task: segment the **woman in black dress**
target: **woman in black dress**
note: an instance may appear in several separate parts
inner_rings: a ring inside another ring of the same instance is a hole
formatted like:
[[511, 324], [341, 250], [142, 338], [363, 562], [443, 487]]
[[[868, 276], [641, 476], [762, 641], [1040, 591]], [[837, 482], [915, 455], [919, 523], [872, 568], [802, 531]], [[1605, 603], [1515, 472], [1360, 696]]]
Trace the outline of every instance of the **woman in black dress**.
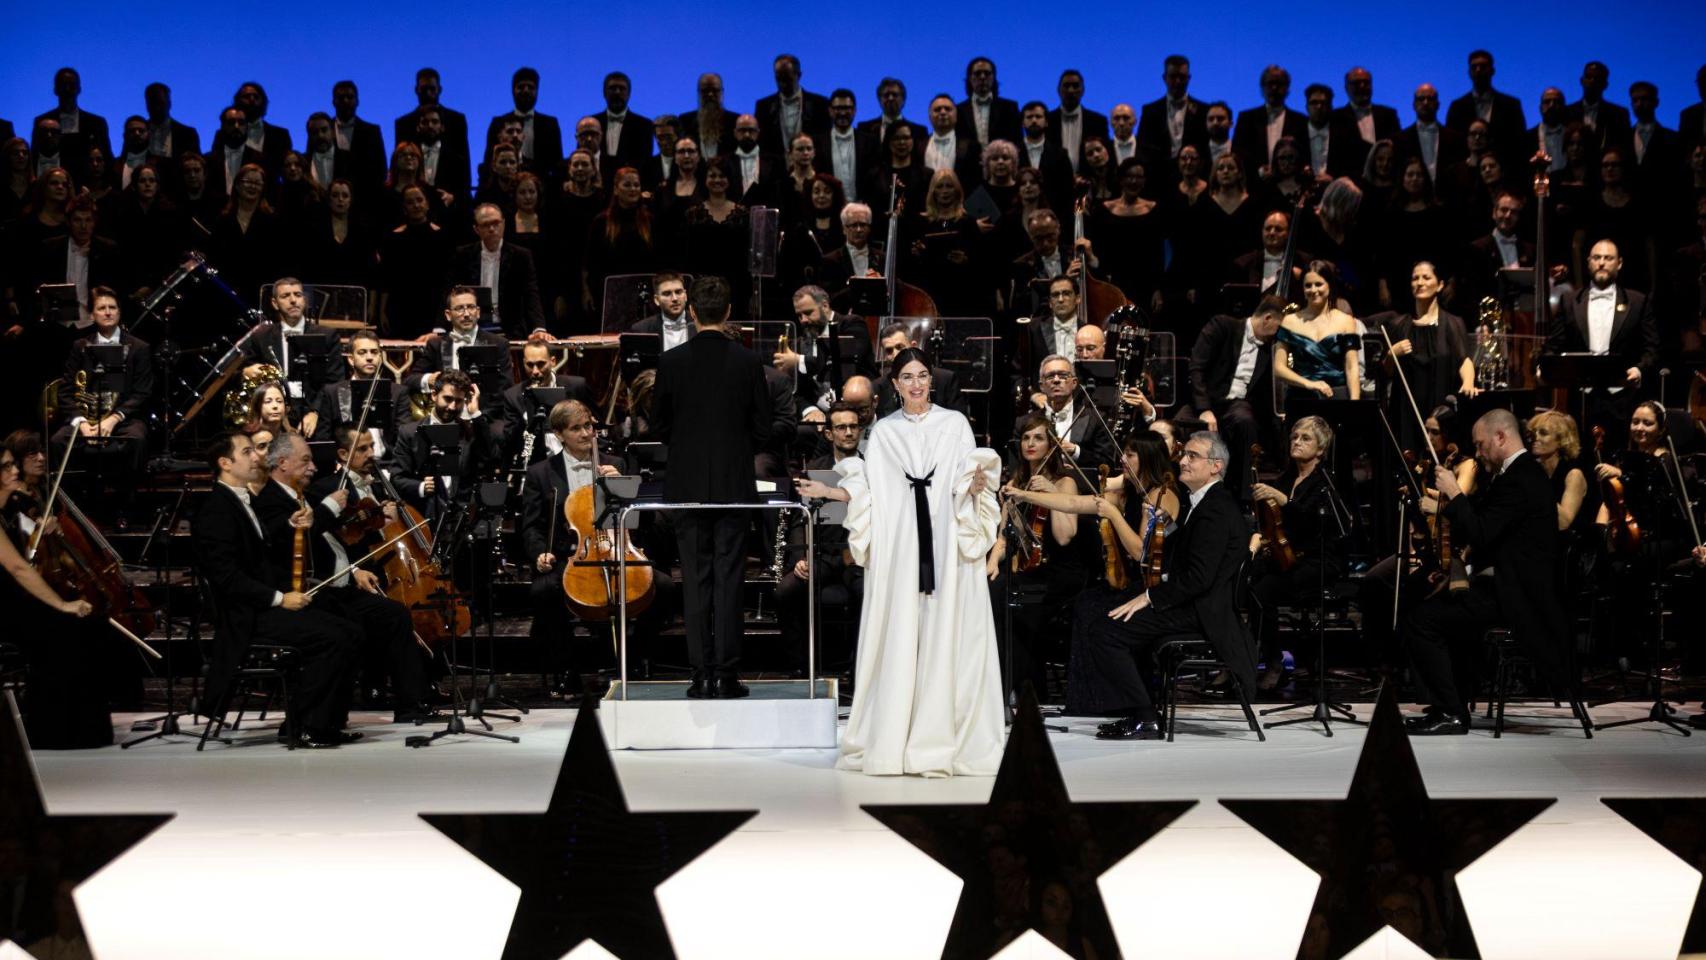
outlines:
[[560, 260], [555, 267], [565, 280], [563, 294], [568, 312], [567, 331], [571, 335], [599, 332], [601, 318], [589, 312], [577, 286], [584, 264], [587, 239], [592, 222], [607, 204], [596, 158], [588, 151], [577, 149], [565, 161], [566, 176], [561, 193], [552, 210]]
[[747, 208], [731, 197], [730, 192], [738, 182], [730, 158], [722, 156], [705, 161], [706, 197], [685, 212], [683, 227], [683, 271], [694, 276], [720, 276], [730, 282], [734, 316], [745, 316], [750, 297], [750, 281], [747, 264], [750, 241]]
[[1165, 224], [1159, 203], [1142, 196], [1147, 184], [1145, 167], [1140, 159], [1131, 156], [1118, 165], [1119, 195], [1111, 199], [1091, 202], [1086, 232], [1093, 245], [1095, 255], [1108, 279], [1117, 285], [1131, 302], [1156, 313], [1160, 308], [1160, 289], [1164, 268]]
[[447, 232], [429, 218], [429, 204], [424, 188], [416, 184], [403, 193], [405, 223], [383, 236], [379, 253], [379, 265], [382, 329], [388, 337], [412, 339], [444, 325], [444, 306], [437, 283], [421, 283], [423, 277], [443, 277], [447, 271], [454, 243]]
[[234, 193], [213, 225], [207, 249], [208, 259], [219, 268], [226, 283], [245, 298], [258, 298], [262, 286], [279, 276], [282, 233], [278, 219], [264, 197], [266, 174], [260, 164], [244, 163], [234, 178]]
[[[1413, 309], [1402, 313], [1389, 313], [1377, 318], [1392, 345], [1384, 360], [1390, 373], [1395, 365], [1401, 365], [1419, 411], [1429, 411], [1447, 402], [1449, 396], [1464, 400], [1478, 395], [1471, 343], [1462, 319], [1442, 308], [1440, 301], [1441, 279], [1433, 263], [1425, 260], [1415, 263], [1409, 280]], [[1426, 438], [1419, 435], [1415, 414], [1407, 408], [1409, 402], [1394, 376], [1388, 406], [1388, 417], [1397, 429], [1400, 443], [1407, 451], [1426, 451]]]
[[[1022, 691], [1025, 682], [1031, 683], [1040, 702], [1049, 702], [1046, 667], [1050, 651], [1063, 645], [1051, 642], [1045, 628], [1049, 620], [1085, 588], [1097, 563], [1099, 540], [1096, 516], [1031, 506], [1009, 499], [1004, 507], [1001, 534], [986, 561], [998, 636], [1005, 632], [1007, 602], [1016, 592], [1039, 593], [1012, 609], [1012, 634], [1008, 641], [1008, 692]], [[1095, 492], [1064, 464], [1059, 447], [1050, 439], [1051, 423], [1045, 415], [1034, 411], [1021, 421], [1017, 430], [1017, 456], [1009, 469], [1008, 484], [1028, 491], [1069, 495], [1089, 495]]]
[[1365, 217], [1373, 217], [1381, 242], [1377, 296], [1379, 308], [1404, 312], [1412, 309], [1410, 271], [1420, 261], [1449, 266], [1456, 258], [1450, 216], [1437, 199], [1425, 165], [1420, 158], [1410, 158], [1404, 162], [1400, 178], [1400, 186], [1383, 212], [1361, 211]]
[[[311, 216], [305, 238], [305, 275], [314, 277], [317, 283], [360, 286], [373, 291], [378, 285], [378, 234], [366, 218], [356, 215], [353, 208], [353, 186], [346, 180], [339, 178], [328, 185], [326, 205]], [[370, 299], [376, 301], [376, 293], [369, 292]]]
[[993, 285], [981, 262], [982, 233], [976, 222], [964, 209], [964, 192], [956, 174], [944, 168], [933, 175], [924, 207], [903, 220], [899, 238], [909, 257], [908, 266], [901, 278], [926, 289], [944, 317], [989, 317], [993, 311]]
[[866, 181], [858, 193], [873, 210], [873, 232], [879, 236], [886, 235], [888, 212], [894, 205], [894, 188], [898, 182], [902, 202], [914, 212], [922, 207], [931, 172], [924, 166], [910, 123], [893, 123], [884, 135], [878, 161], [866, 175]]
[[139, 293], [144, 297], [170, 274], [181, 261], [186, 244], [187, 220], [175, 205], [162, 193], [162, 177], [154, 161], [147, 160], [133, 171], [130, 184], [119, 197], [112, 226], [114, 238], [125, 253], [130, 277], [126, 290], [133, 298]]
[[644, 203], [640, 172], [632, 167], [622, 167], [613, 176], [613, 188], [610, 201], [605, 210], [594, 218], [588, 230], [584, 272], [583, 300], [597, 315], [601, 314], [605, 281], [608, 277], [629, 274], [650, 274], [659, 267], [658, 240], [650, 208]]

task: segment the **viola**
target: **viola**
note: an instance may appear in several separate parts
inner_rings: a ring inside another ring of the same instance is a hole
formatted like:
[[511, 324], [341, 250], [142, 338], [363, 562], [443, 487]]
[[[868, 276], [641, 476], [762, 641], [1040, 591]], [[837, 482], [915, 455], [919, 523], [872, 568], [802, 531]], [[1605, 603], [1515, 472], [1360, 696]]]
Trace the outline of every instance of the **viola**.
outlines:
[[[1113, 590], [1123, 590], [1129, 588], [1130, 580], [1118, 534], [1111, 520], [1104, 518], [1099, 521], [1099, 532], [1102, 542], [1104, 558], [1104, 575], [1107, 585]], [[1109, 470], [1106, 464], [1098, 465], [1097, 497], [1105, 497]], [[1137, 491], [1128, 489], [1126, 495], [1131, 496], [1137, 495]]]
[[[1292, 569], [1297, 561], [1295, 550], [1290, 543], [1284, 528], [1283, 508], [1275, 502], [1259, 498], [1254, 498], [1254, 509], [1260, 533], [1265, 543], [1264, 548], [1279, 571], [1286, 572]], [[1255, 479], [1255, 469], [1263, 450], [1259, 444], [1251, 444], [1249, 461], [1252, 487]]]
[[654, 597], [654, 571], [648, 559], [626, 536], [621, 538], [625, 547], [620, 562], [614, 532], [599, 528], [594, 508], [594, 485], [589, 485], [576, 491], [565, 500], [563, 507], [565, 519], [578, 536], [575, 552], [564, 566], [562, 580], [569, 606], [583, 620], [605, 621], [612, 619], [617, 603], [617, 561], [628, 565], [625, 588], [627, 615], [637, 616], [645, 612]]
[[[1602, 501], [1605, 507], [1608, 519], [1606, 534], [1608, 544], [1612, 552], [1627, 555], [1637, 553], [1641, 546], [1643, 533], [1639, 522], [1630, 508], [1625, 483], [1621, 477], [1612, 477], [1600, 480]], [[1594, 426], [1593, 432], [1596, 463], [1604, 464], [1603, 453], [1604, 427]]]

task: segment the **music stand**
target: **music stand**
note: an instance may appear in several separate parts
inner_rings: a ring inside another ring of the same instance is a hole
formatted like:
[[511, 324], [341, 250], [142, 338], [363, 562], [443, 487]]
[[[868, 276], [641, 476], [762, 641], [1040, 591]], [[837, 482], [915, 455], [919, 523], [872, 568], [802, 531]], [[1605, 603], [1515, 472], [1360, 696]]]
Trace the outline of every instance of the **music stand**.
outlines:
[[325, 333], [311, 332], [289, 336], [287, 342], [287, 354], [289, 358], [289, 369], [284, 372], [287, 380], [302, 384], [303, 398], [312, 398], [319, 388], [332, 379], [331, 370], [334, 357], [334, 339]]
[[848, 281], [847, 290], [848, 312], [863, 316], [882, 316], [888, 312], [888, 298], [887, 279], [880, 277], [853, 277]]
[[78, 301], [76, 285], [69, 283], [42, 284], [37, 287], [37, 293], [40, 300], [41, 312], [40, 316], [42, 321], [55, 323], [64, 328], [80, 328], [86, 325], [82, 319], [81, 306]]
[[1587, 421], [1587, 390], [1627, 385], [1627, 361], [1618, 355], [1581, 352], [1566, 352], [1544, 355], [1539, 360], [1540, 376], [1543, 383], [1550, 387], [1573, 388], [1581, 405], [1578, 422], [1581, 433], [1587, 434], [1590, 426]]
[[1105, 360], [1079, 360], [1074, 365], [1077, 378], [1098, 408], [1111, 409], [1119, 402], [1120, 389], [1117, 379], [1117, 361]]
[[482, 396], [489, 406], [499, 403], [510, 367], [510, 356], [508, 345], [474, 344], [462, 347], [456, 353], [457, 365], [478, 387]]
[[626, 332], [619, 335], [619, 353], [622, 375], [631, 383], [638, 374], [646, 370], [656, 369], [662, 352], [662, 333], [640, 333]]
[[395, 382], [376, 378], [367, 380], [350, 379], [349, 384], [352, 421], [360, 418], [360, 412], [364, 407], [368, 407], [367, 424], [369, 429], [379, 429], [383, 433], [389, 433], [388, 427], [393, 424]]

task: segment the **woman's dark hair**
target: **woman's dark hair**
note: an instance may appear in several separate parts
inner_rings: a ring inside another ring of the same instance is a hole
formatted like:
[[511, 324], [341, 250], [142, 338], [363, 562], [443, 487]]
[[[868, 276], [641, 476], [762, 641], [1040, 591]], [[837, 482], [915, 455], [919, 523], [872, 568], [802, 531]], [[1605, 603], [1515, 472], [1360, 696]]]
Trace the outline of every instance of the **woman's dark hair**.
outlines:
[[1132, 156], [1120, 161], [1116, 168], [1116, 179], [1122, 180], [1129, 171], [1135, 168], [1143, 171], [1147, 173], [1145, 164], [1138, 156]]
[[612, 175], [612, 188], [605, 213], [606, 218], [605, 235], [607, 243], [615, 244], [621, 232], [623, 219], [631, 220], [637, 235], [648, 248], [652, 246], [652, 225], [649, 207], [643, 200], [635, 203], [631, 214], [624, 212], [614, 186], [631, 173], [637, 180], [642, 178], [637, 168], [627, 166], [619, 169]]
[[910, 165], [918, 165], [921, 161], [916, 142], [916, 137], [907, 123], [892, 123], [884, 133], [881, 143], [882, 150], [881, 156], [884, 163], [892, 162], [892, 156], [891, 145], [896, 136], [903, 131], [915, 141], [909, 159]]
[[1125, 442], [1123, 451], [1136, 454], [1139, 460], [1138, 481], [1146, 491], [1171, 486], [1175, 481], [1166, 438], [1151, 430], [1132, 433]]
[[1304, 274], [1314, 273], [1322, 277], [1326, 281], [1328, 288], [1328, 307], [1334, 307], [1338, 300], [1347, 297], [1347, 293], [1339, 274], [1334, 264], [1324, 260], [1312, 260], [1307, 264]]
[[[842, 209], [846, 204], [846, 192], [844, 186], [840, 180], [831, 173], [819, 172], [813, 175], [813, 182], [821, 182], [826, 184], [830, 189], [832, 195], [830, 208], [827, 215], [839, 222], [839, 216]], [[808, 203], [810, 198], [808, 193]]]
[[1631, 417], [1635, 411], [1645, 407], [1653, 415], [1657, 427], [1654, 439], [1659, 440], [1668, 436], [1667, 418], [1665, 408], [1658, 400], [1643, 400], [1635, 405], [1631, 412]]
[[[1025, 435], [1039, 428], [1052, 431], [1053, 427], [1051, 419], [1038, 409], [1026, 415], [1018, 424], [1015, 431], [1015, 444], [1021, 444]], [[1049, 451], [1042, 460], [1036, 472], [1052, 481], [1065, 474], [1061, 458], [1061, 447], [1057, 444], [1052, 444]], [[1022, 484], [1032, 475], [1028, 464], [1021, 453], [1015, 457], [1013, 483]]]
[[23, 460], [27, 457], [44, 451], [42, 436], [39, 432], [27, 429], [18, 429], [7, 435], [3, 442], [4, 448], [10, 451], [21, 467]]
[[917, 347], [908, 347], [898, 352], [891, 362], [888, 373], [888, 379], [894, 382], [898, 382], [898, 377], [905, 366], [914, 361], [923, 365], [928, 370], [931, 366], [929, 358], [923, 350]]

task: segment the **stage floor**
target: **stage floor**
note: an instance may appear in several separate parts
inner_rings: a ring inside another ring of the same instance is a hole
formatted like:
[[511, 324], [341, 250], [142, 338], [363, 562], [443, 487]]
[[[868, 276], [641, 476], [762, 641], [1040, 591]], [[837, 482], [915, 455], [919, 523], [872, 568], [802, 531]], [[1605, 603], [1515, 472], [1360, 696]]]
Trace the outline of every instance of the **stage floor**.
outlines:
[[[460, 737], [417, 751], [402, 742], [418, 728], [382, 725], [389, 716], [356, 715], [367, 741], [334, 751], [286, 751], [274, 744], [271, 726], [238, 732], [260, 740], [196, 754], [193, 741], [36, 756], [51, 813], [176, 812], [178, 817], [81, 887], [77, 896], [93, 946], [102, 960], [499, 957], [517, 889], [416, 817], [415, 813], [543, 810], [576, 714], [554, 709], [498, 726], [521, 737], [519, 745]], [[958, 898], [958, 878], [859, 810], [860, 803], [984, 802], [994, 780], [872, 778], [835, 771], [833, 750], [616, 752], [614, 761], [633, 809], [759, 809], [758, 816], [658, 889], [678, 954], [684, 958], [937, 957]], [[1519, 706], [1503, 740], [1479, 729], [1467, 737], [1412, 740], [1433, 797], [1556, 796], [1559, 802], [1459, 876], [1484, 958], [1674, 958], [1700, 876], [1598, 802], [1599, 797], [1706, 793], [1706, 735], [1686, 738], [1648, 724], [1607, 731], [1586, 742], [1562, 711]], [[1361, 729], [1339, 726], [1331, 740], [1302, 725], [1273, 731], [1262, 744], [1238, 724], [1194, 722], [1186, 716], [1177, 742], [1097, 743], [1090, 720], [1050, 736], [1074, 800], [1201, 799], [1200, 805], [1101, 878], [1104, 893], [1129, 956], [1291, 958], [1314, 894], [1315, 875], [1220, 806], [1215, 798], [1343, 797], [1363, 740]], [[1358, 948], [1358, 958], [1426, 956], [1388, 931]], [[1031, 933], [1000, 954], [1004, 958], [1065, 956]], [[1639, 715], [1646, 707], [1626, 703], [1597, 709], [1598, 720]], [[1186, 713], [1230, 719], [1233, 711], [1196, 707]], [[572, 958], [609, 956], [587, 943]]]

